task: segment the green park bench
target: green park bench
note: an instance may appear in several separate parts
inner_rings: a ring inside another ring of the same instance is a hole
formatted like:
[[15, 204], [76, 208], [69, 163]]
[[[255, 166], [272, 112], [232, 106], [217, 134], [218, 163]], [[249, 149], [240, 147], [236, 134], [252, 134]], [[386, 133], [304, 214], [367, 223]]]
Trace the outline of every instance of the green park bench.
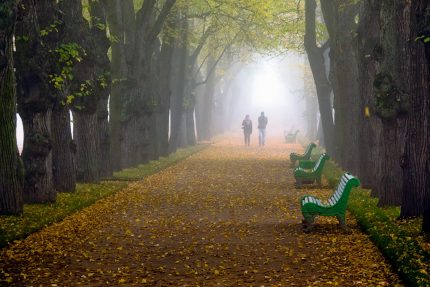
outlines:
[[294, 167], [296, 162], [296, 161], [305, 160], [309, 160], [313, 149], [314, 147], [315, 149], [316, 145], [315, 143], [310, 143], [303, 154], [292, 153], [290, 154], [290, 158], [291, 166]]
[[296, 130], [295, 133], [287, 133], [285, 136], [285, 142], [288, 143], [295, 143], [296, 141], [297, 134], [299, 133], [299, 130]]
[[352, 187], [357, 187], [360, 185], [360, 181], [349, 173], [344, 173], [333, 195], [325, 202], [322, 201], [310, 195], [306, 195], [300, 199], [302, 213], [304, 218], [303, 223], [304, 231], [308, 232], [312, 229], [315, 217], [318, 215], [325, 216], [336, 216], [342, 228], [347, 230], [346, 223], [346, 211], [349, 195]]
[[297, 187], [301, 187], [304, 184], [311, 184], [315, 182], [315, 181], [320, 185], [321, 185], [321, 181], [322, 171], [324, 167], [325, 161], [329, 159], [329, 156], [325, 153], [323, 153], [314, 164], [311, 168], [307, 169], [300, 167], [296, 168], [294, 171], [294, 175], [296, 182]]

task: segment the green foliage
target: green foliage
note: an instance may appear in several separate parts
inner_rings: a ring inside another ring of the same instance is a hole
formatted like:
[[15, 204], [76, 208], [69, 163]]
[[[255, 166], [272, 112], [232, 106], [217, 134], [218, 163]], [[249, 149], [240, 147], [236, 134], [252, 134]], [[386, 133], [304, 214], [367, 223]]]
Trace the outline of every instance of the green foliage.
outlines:
[[[370, 237], [383, 254], [390, 262], [408, 286], [420, 287], [429, 286], [430, 282], [430, 250], [422, 235], [420, 233], [421, 219], [408, 220], [400, 221], [396, 220], [400, 214], [400, 208], [381, 208], [377, 207], [377, 198], [371, 198], [368, 190], [357, 189], [352, 192], [348, 209], [354, 216], [362, 228]], [[343, 171], [332, 162], [328, 162], [324, 171], [324, 174], [331, 186], [336, 185]]]
[[52, 33], [57, 33], [59, 32], [58, 27], [59, 26], [63, 23], [62, 22], [58, 20], [55, 20], [53, 23], [46, 27], [40, 30], [40, 35], [41, 37], [45, 37]]
[[[50, 81], [54, 88], [60, 91], [66, 90], [65, 89], [67, 82], [73, 80], [73, 66], [78, 62], [82, 61], [82, 59], [86, 54], [85, 50], [81, 46], [76, 43], [65, 43], [60, 45], [56, 50], [50, 51], [54, 56], [58, 58], [60, 69], [60, 73], [50, 75]], [[71, 101], [74, 97], [68, 96], [67, 102]]]

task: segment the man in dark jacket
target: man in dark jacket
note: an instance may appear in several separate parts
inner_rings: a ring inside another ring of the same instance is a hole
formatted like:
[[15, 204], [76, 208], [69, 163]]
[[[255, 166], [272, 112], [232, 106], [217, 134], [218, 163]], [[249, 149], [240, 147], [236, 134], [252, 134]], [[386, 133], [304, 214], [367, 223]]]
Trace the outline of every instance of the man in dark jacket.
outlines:
[[264, 146], [265, 144], [266, 128], [268, 120], [268, 119], [264, 114], [264, 112], [261, 112], [261, 114], [259, 118], [258, 119], [259, 138], [259, 144], [260, 146]]

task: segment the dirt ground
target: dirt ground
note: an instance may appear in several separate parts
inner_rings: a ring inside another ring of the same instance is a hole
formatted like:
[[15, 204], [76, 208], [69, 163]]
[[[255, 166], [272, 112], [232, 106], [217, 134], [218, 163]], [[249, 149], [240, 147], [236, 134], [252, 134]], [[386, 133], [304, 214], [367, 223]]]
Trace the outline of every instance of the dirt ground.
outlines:
[[305, 193], [327, 198], [332, 191], [328, 187], [296, 189], [288, 158], [290, 152], [303, 150], [298, 144], [285, 144], [282, 139], [269, 139], [264, 149], [257, 146], [244, 147], [240, 137], [229, 136], [217, 139], [210, 147], [171, 167], [141, 181], [132, 183], [125, 190], [27, 238], [0, 251], [0, 284], [14, 286], [403, 286], [368, 237], [360, 231], [354, 219], [348, 216], [347, 223], [352, 232], [348, 235], [340, 229], [335, 218], [318, 218], [313, 233], [305, 234], [302, 230], [299, 200]]

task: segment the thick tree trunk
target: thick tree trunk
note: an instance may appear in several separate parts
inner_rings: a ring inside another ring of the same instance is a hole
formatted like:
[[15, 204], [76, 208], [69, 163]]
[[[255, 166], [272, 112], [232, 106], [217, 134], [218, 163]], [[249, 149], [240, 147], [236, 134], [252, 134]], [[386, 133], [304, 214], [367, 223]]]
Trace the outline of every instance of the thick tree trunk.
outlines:
[[195, 122], [194, 117], [194, 108], [188, 108], [186, 112], [186, 126], [187, 144], [188, 146], [192, 146], [196, 144]]
[[111, 70], [112, 84], [109, 105], [109, 122], [111, 142], [110, 145], [110, 151], [113, 170], [120, 170], [124, 165], [121, 158], [122, 152], [122, 141], [124, 138], [123, 129], [123, 107], [125, 100], [124, 94], [127, 90], [125, 84], [128, 77], [128, 72], [131, 68], [133, 60], [133, 53], [135, 46], [135, 12], [132, 0], [106, 0], [107, 19], [109, 27], [109, 31], [111, 36], [115, 37], [115, 41], [111, 41]]
[[[203, 96], [202, 103], [202, 110], [199, 117], [198, 122], [198, 127], [199, 125], [198, 132], [200, 141], [205, 140], [207, 141], [211, 139], [212, 135], [212, 120], [213, 116], [212, 116], [214, 104], [214, 97], [216, 80], [215, 73], [211, 73], [210, 75], [207, 75], [207, 79], [205, 92]], [[207, 66], [208, 73], [215, 64], [215, 60], [213, 57], [209, 57]]]
[[[30, 203], [38, 203], [55, 202], [56, 198], [56, 192], [53, 186], [52, 163], [52, 152], [51, 154], [52, 143], [50, 138], [51, 132], [51, 108], [32, 114], [31, 107], [20, 105], [20, 115], [22, 119], [24, 131], [24, 145], [22, 155], [25, 168], [25, 176], [23, 197], [25, 202]], [[30, 98], [34, 93], [27, 93]]]
[[383, 32], [380, 36], [379, 59], [381, 65], [373, 83], [376, 103], [376, 113], [382, 120], [381, 151], [382, 159], [381, 180], [379, 185], [374, 188], [379, 196], [379, 205], [400, 205], [402, 194], [403, 176], [400, 164], [403, 153], [405, 140], [405, 114], [407, 111], [408, 102], [407, 95], [409, 88], [409, 81], [410, 71], [408, 67], [409, 63], [408, 43], [410, 38], [408, 30], [410, 18], [409, 4], [397, 2], [393, 6], [393, 2], [387, 0], [381, 2], [380, 25]]
[[[160, 156], [167, 156], [169, 153], [169, 116], [171, 92], [171, 85], [165, 83], [171, 83], [171, 74], [173, 58], [173, 53], [174, 49], [173, 44], [174, 40], [169, 33], [165, 33], [159, 58], [159, 70], [158, 93], [158, 105], [156, 117], [157, 127], [158, 132], [157, 137], [158, 149]], [[177, 25], [176, 21], [170, 21], [170, 26], [173, 27]]]
[[316, 29], [315, 18], [316, 0], [306, 0], [305, 2], [306, 10], [306, 31], [304, 43], [308, 57], [316, 87], [321, 118], [322, 128], [324, 136], [324, 141], [327, 151], [330, 155], [334, 155], [334, 128], [332, 108], [331, 95], [332, 90], [326, 71], [324, 56], [325, 47], [320, 48], [316, 46]]
[[[413, 4], [417, 5], [412, 7], [413, 14], [416, 10], [419, 12], [411, 15], [416, 15], [417, 19], [415, 21], [413, 18], [412, 22], [416, 21], [420, 24], [418, 25], [419, 31], [419, 36], [425, 36], [426, 38], [430, 38], [430, 16], [427, 12], [425, 15], [421, 14], [425, 11], [429, 11], [430, 7], [430, 3], [424, 0], [420, 0]], [[427, 236], [427, 240], [430, 240], [429, 235], [430, 237], [430, 176], [428, 176], [430, 173], [430, 162], [429, 153], [427, 153], [427, 162], [425, 171], [426, 177], [426, 188], [424, 196], [424, 200], [423, 221], [422, 230]], [[425, 50], [426, 60], [428, 72], [430, 75], [430, 44], [426, 42], [425, 46]], [[426, 129], [428, 138], [426, 143], [430, 142], [430, 114], [427, 108], [427, 125]], [[426, 83], [429, 83], [430, 79], [428, 78]], [[428, 96], [424, 98], [428, 100]]]
[[380, 137], [382, 126], [381, 120], [375, 115], [375, 100], [373, 96], [373, 82], [379, 66], [378, 61], [378, 52], [380, 34], [379, 17], [381, 6], [381, 1], [367, 0], [363, 2], [360, 13], [360, 21], [358, 31], [358, 60], [360, 97], [361, 101], [359, 106], [360, 114], [357, 130], [359, 134], [358, 140], [361, 151], [358, 175], [363, 187], [372, 189], [372, 196], [377, 196], [377, 190], [373, 189], [381, 177], [380, 172], [382, 162], [380, 155]]
[[[410, 66], [405, 70], [409, 75], [410, 80], [407, 82], [409, 91], [410, 108], [406, 124], [406, 139], [404, 155], [402, 159], [403, 177], [403, 195], [400, 218], [416, 217], [425, 213], [425, 195], [430, 186], [428, 184], [429, 148], [428, 143], [430, 134], [429, 133], [430, 105], [428, 93], [429, 88], [429, 67], [427, 61], [422, 60], [426, 58], [425, 45], [422, 41], [410, 41], [408, 50], [407, 51], [410, 55]], [[426, 30], [430, 31], [430, 17], [427, 12], [430, 6], [429, 1], [412, 1], [410, 25], [405, 25], [410, 38], [415, 38], [420, 35], [426, 33], [430, 36], [428, 32], [421, 33]], [[424, 215], [423, 228], [425, 230], [429, 215], [427, 210], [427, 214]]]
[[99, 167], [98, 167], [100, 176], [105, 178], [113, 175], [112, 165], [110, 155], [110, 136], [108, 118], [109, 114], [108, 109], [108, 103], [111, 87], [110, 61], [108, 57], [108, 52], [111, 45], [106, 33], [106, 28], [101, 30], [101, 27], [106, 27], [107, 23], [106, 15], [106, 11], [100, 0], [90, 0], [89, 2], [91, 21], [91, 35], [94, 39], [96, 48], [94, 52], [97, 65], [97, 77], [99, 81], [95, 92], [98, 93], [98, 101], [96, 110], [97, 116], [98, 135], [99, 145], [98, 149]]
[[[104, 134], [99, 129], [107, 124], [101, 122], [106, 120], [105, 109], [99, 105], [106, 103], [109, 92], [110, 83], [109, 68], [109, 61], [107, 57], [107, 53], [109, 46], [105, 31], [100, 29], [100, 24], [104, 24], [104, 14], [100, 3], [90, 2], [90, 11], [93, 27], [90, 27], [90, 23], [83, 17], [83, 8], [81, 0], [69, 0], [60, 2], [61, 7], [64, 12], [63, 18], [66, 28], [66, 36], [67, 40], [79, 45], [85, 52], [81, 54], [82, 60], [74, 63], [72, 72], [74, 76], [70, 86], [70, 90], [73, 96], [74, 132], [77, 149], [76, 163], [77, 169], [77, 180], [85, 182], [98, 182], [100, 178], [99, 168], [101, 165], [101, 149], [99, 136]], [[101, 112], [102, 117], [98, 118], [98, 109], [102, 109]]]
[[70, 113], [68, 107], [58, 102], [54, 107], [52, 114], [51, 128], [52, 136], [52, 142], [53, 178], [54, 188], [60, 192], [74, 192], [76, 185], [76, 169], [74, 163], [74, 154], [75, 146], [72, 140], [70, 121]]
[[[171, 106], [171, 126], [169, 144], [169, 152], [175, 152], [180, 145], [183, 108], [183, 102], [185, 90], [185, 72], [187, 68], [187, 60], [188, 56], [186, 44], [175, 43], [173, 67], [172, 70], [172, 94], [170, 108]], [[180, 23], [182, 33], [181, 38], [185, 43], [187, 42], [188, 24], [185, 18], [181, 18]]]
[[22, 156], [26, 172], [24, 186], [24, 201], [31, 203], [42, 203], [56, 201], [56, 192], [53, 186], [52, 166], [51, 117], [54, 98], [57, 92], [53, 92], [49, 75], [58, 73], [57, 68], [58, 67], [54, 52], [61, 42], [59, 33], [62, 29], [61, 25], [57, 25], [55, 30], [42, 37], [40, 33], [40, 27], [48, 27], [57, 21], [59, 13], [56, 1], [33, 1], [27, 0], [22, 3], [24, 10], [23, 20], [17, 25], [16, 36], [16, 69], [18, 88], [17, 92], [18, 98], [18, 110], [23, 121], [24, 131], [24, 144]]
[[108, 98], [104, 97], [99, 101], [97, 112], [97, 121], [99, 143], [99, 165], [98, 170], [99, 168], [99, 174], [101, 178], [109, 178], [113, 176], [113, 172], [111, 159], [110, 144], [110, 134], [108, 118], [109, 113], [107, 108], [108, 106]]
[[0, 55], [2, 55], [0, 62], [0, 161], [0, 214], [9, 214], [18, 215], [23, 212], [22, 186], [23, 176], [23, 167], [17, 151], [16, 134], [16, 96], [14, 70], [13, 55], [13, 36], [16, 18], [16, 10], [18, 1], [14, 0], [8, 0], [0, 4]]
[[351, 32], [356, 30], [355, 18], [358, 11], [356, 4], [346, 4], [341, 1], [321, 1], [324, 15], [330, 36], [330, 62], [332, 75], [331, 76], [334, 95], [335, 121], [335, 160], [346, 170], [356, 173], [358, 169], [358, 160], [360, 156], [360, 148], [358, 145], [358, 133], [354, 131], [358, 125], [358, 120], [361, 115], [359, 108], [358, 70], [357, 66], [355, 38], [354, 34]]
[[[76, 156], [77, 180], [81, 182], [97, 182], [100, 180], [100, 176], [98, 167], [98, 150], [99, 144], [97, 136], [99, 132], [98, 129], [97, 114], [93, 113], [89, 114], [73, 112], [74, 125], [73, 126], [74, 140], [76, 143]], [[94, 135], [89, 141], [89, 135]]]

